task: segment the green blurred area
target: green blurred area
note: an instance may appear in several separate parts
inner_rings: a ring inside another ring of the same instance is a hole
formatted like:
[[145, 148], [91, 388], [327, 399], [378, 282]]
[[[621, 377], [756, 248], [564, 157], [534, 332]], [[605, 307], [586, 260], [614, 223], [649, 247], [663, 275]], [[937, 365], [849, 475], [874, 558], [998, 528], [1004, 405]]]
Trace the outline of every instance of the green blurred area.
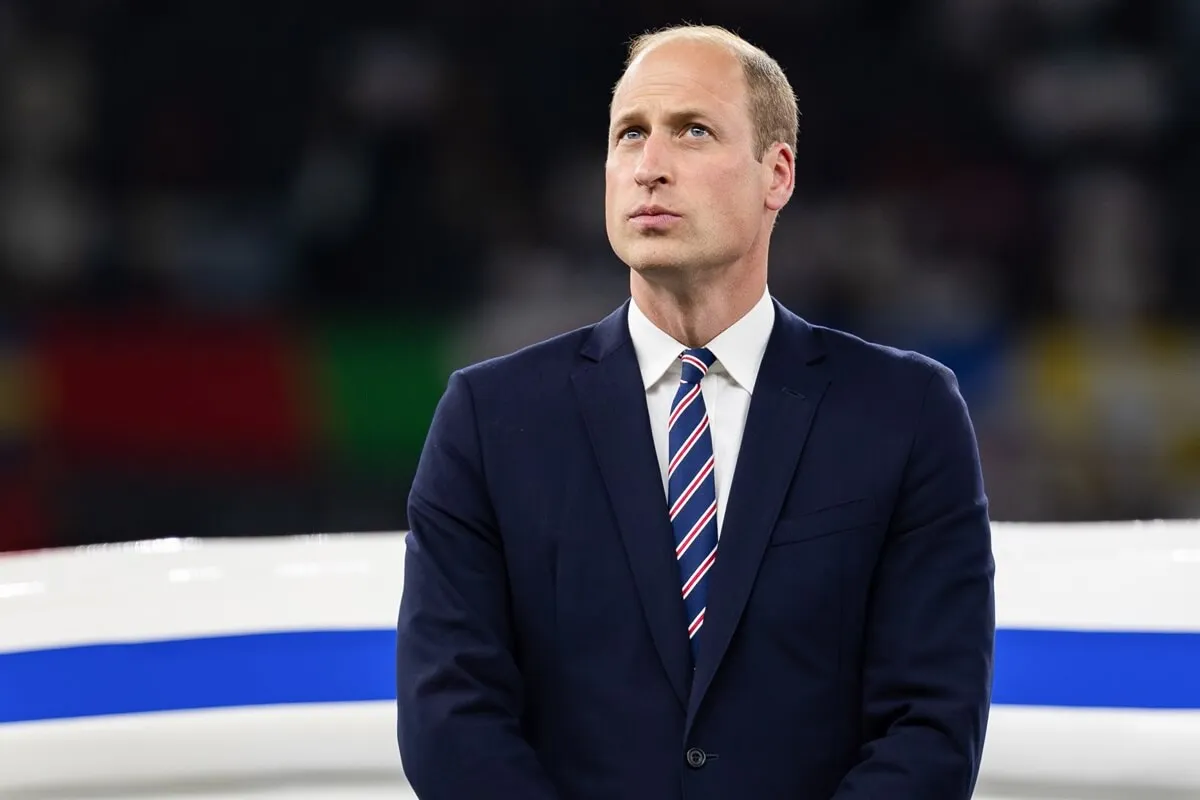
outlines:
[[318, 423], [332, 458], [355, 467], [392, 469], [413, 467], [420, 453], [429, 424], [448, 377], [450, 331], [446, 327], [428, 323], [373, 321], [341, 321], [327, 324], [313, 333], [311, 365]]

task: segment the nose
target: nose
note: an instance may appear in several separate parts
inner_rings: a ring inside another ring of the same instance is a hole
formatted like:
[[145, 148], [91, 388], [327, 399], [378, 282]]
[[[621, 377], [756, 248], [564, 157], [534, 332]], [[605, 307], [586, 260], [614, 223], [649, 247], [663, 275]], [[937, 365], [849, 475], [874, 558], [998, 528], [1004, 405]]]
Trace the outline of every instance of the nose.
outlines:
[[646, 187], [669, 183], [670, 179], [666, 149], [658, 137], [650, 135], [643, 142], [633, 176], [637, 184]]

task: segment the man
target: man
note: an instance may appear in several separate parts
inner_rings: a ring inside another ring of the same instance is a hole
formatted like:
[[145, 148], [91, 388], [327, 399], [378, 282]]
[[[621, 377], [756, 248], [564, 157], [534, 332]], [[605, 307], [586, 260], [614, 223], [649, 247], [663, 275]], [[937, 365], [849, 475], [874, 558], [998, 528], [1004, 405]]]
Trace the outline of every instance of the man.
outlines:
[[930, 359], [885, 348], [804, 321], [775, 302], [766, 291], [768, 244], [775, 217], [794, 191], [795, 96], [775, 61], [723, 29], [684, 27], [638, 39], [612, 99], [607, 165], [607, 227], [614, 251], [630, 268], [631, 301], [597, 324], [453, 374], [435, 416], [409, 500], [410, 531], [398, 632], [398, 736], [407, 777], [421, 800], [508, 798], [523, 800], [967, 800], [973, 791], [986, 729], [994, 633], [993, 566], [987, 510], [974, 433], [952, 373]]

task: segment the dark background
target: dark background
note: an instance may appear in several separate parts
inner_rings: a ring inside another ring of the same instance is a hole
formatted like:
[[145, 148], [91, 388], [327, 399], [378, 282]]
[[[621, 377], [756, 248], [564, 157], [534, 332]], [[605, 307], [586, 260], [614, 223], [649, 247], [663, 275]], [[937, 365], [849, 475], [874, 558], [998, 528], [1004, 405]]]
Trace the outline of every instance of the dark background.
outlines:
[[608, 248], [603, 221], [603, 167], [608, 98], [631, 35], [678, 21], [723, 24], [770, 51], [793, 80], [802, 113], [797, 190], [774, 235], [770, 289], [809, 320], [933, 355], [957, 370], [978, 428], [995, 520], [1064, 520], [1200, 516], [1200, 3], [1100, 0], [752, 0], [624, 5], [448, 1], [433, 3], [0, 0], [0, 550], [147, 538], [403, 529], [407, 488], [433, 407], [452, 368], [600, 318], [627, 296], [627, 273]]

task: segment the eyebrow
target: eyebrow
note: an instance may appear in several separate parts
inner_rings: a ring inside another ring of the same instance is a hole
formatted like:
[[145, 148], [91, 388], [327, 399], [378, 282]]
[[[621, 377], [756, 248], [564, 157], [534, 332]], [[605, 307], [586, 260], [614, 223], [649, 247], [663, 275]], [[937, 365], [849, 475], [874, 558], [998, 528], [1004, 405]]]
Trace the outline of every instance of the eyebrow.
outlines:
[[[693, 120], [702, 120], [706, 122], [711, 122], [712, 118], [710, 114], [698, 108], [688, 107], [669, 112], [665, 115], [669, 124], [676, 124]], [[614, 132], [634, 123], [644, 120], [645, 116], [644, 110], [635, 108], [624, 112], [613, 120], [610, 131]]]

